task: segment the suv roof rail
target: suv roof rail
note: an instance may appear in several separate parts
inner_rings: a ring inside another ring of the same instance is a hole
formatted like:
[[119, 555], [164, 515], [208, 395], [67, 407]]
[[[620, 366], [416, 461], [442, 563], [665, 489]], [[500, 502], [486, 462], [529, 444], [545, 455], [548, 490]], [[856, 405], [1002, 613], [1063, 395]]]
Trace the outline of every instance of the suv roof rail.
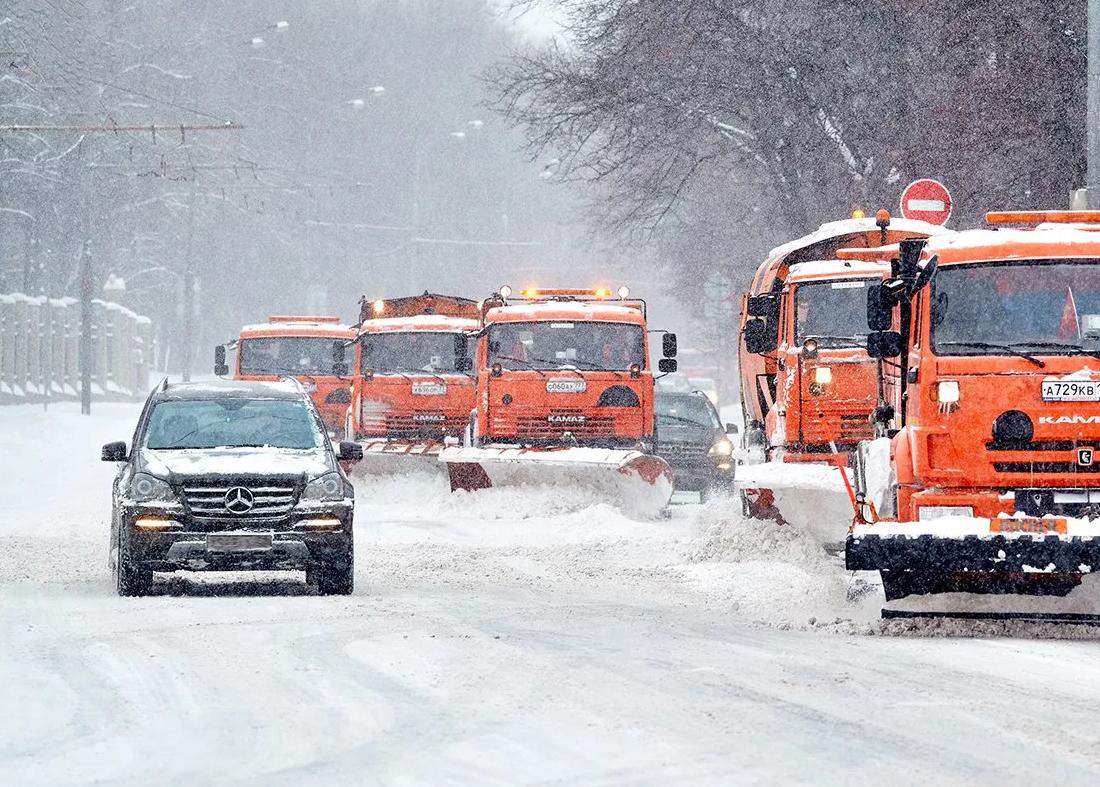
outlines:
[[169, 385], [167, 374], [160, 381], [154, 389], [162, 392], [167, 390]]

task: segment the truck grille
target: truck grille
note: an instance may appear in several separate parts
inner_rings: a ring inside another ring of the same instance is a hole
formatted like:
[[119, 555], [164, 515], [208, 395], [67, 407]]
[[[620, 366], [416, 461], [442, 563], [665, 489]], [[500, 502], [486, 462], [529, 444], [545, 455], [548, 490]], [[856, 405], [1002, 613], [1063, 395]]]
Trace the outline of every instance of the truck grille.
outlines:
[[[516, 436], [523, 438], [540, 439], [556, 438], [568, 432], [578, 439], [592, 437], [614, 436], [615, 418], [606, 416], [586, 416], [584, 421], [550, 421], [545, 417], [520, 416], [516, 420]], [[565, 416], [580, 415], [580, 413], [563, 413], [551, 414]]]
[[[439, 434], [458, 435], [462, 433], [467, 424], [467, 418], [460, 416], [455, 416], [430, 413], [421, 414], [387, 415], [385, 419], [385, 430], [387, 434], [398, 436], [407, 434], [411, 435], [422, 434]], [[424, 420], [416, 415], [442, 416], [442, 420]]]
[[[228, 484], [224, 480], [212, 485], [188, 484], [183, 489], [186, 505], [196, 520], [230, 520], [239, 521], [243, 524], [253, 524], [257, 522], [278, 520], [287, 516], [295, 504], [297, 496], [297, 482], [265, 480], [257, 483]], [[253, 504], [250, 510], [238, 514], [226, 508], [226, 494], [237, 486], [244, 488], [252, 495]]]

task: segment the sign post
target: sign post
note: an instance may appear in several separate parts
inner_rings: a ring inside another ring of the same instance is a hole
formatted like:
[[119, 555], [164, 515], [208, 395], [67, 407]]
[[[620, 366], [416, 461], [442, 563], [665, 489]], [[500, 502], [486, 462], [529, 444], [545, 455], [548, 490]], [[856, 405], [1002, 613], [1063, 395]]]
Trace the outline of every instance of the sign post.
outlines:
[[952, 199], [950, 193], [942, 183], [933, 179], [920, 179], [907, 186], [901, 196], [901, 211], [904, 218], [912, 220], [919, 220], [941, 226], [946, 224], [952, 212]]

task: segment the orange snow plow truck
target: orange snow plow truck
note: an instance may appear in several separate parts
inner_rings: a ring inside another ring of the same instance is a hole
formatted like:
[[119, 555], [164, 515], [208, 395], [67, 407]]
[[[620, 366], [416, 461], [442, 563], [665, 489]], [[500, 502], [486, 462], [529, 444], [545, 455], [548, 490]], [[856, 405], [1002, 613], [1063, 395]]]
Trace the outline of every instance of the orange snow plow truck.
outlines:
[[456, 355], [456, 346], [465, 349], [468, 335], [478, 330], [478, 302], [468, 299], [426, 292], [422, 295], [397, 298], [361, 301], [361, 321], [356, 341], [359, 363], [351, 388], [351, 405], [347, 411], [347, 436], [362, 444], [365, 458], [356, 468], [356, 474], [420, 470], [438, 471], [438, 456], [446, 437], [462, 437], [474, 405], [476, 390], [467, 357]]
[[[1100, 212], [989, 213], [986, 220], [995, 226], [1026, 225], [1031, 229], [972, 230], [941, 238], [905, 241], [883, 256], [893, 256], [890, 276], [867, 292], [868, 350], [882, 360], [882, 400], [876, 411], [883, 439], [862, 444], [854, 457], [857, 516], [845, 546], [848, 569], [880, 571], [888, 602], [911, 595], [956, 592], [1041, 596], [1060, 603], [1086, 573], [1100, 568], [1100, 275], [1100, 231]], [[1049, 616], [1066, 613], [1063, 605]]]
[[[524, 289], [514, 297], [507, 285], [482, 303], [474, 360], [477, 370], [477, 406], [462, 446], [447, 447], [441, 457], [447, 465], [453, 489], [478, 489], [492, 486], [543, 484], [596, 490], [597, 495], [641, 515], [652, 515], [666, 508], [672, 493], [672, 474], [667, 462], [655, 455], [654, 374], [650, 364], [645, 302], [631, 298], [625, 286], [615, 296], [610, 289]], [[676, 337], [664, 332], [659, 372], [675, 371]]]
[[[871, 415], [878, 401], [876, 361], [866, 353], [866, 287], [882, 280], [889, 270], [886, 262], [835, 260], [837, 250], [846, 247], [874, 247], [908, 238], [925, 238], [946, 230], [923, 222], [892, 219], [887, 211], [880, 211], [876, 217], [830, 222], [809, 235], [774, 249], [760, 266], [742, 302], [739, 353], [744, 431], [738, 481], [748, 515], [820, 529], [826, 542], [842, 542], [848, 525], [849, 498], [836, 469], [860, 441], [872, 437]], [[818, 492], [807, 506], [810, 492]]]
[[283, 377], [293, 377], [300, 381], [309, 393], [323, 420], [330, 431], [342, 437], [350, 394], [350, 384], [347, 378], [333, 373], [334, 342], [350, 343], [356, 335], [354, 329], [340, 323], [340, 318], [333, 316], [280, 316], [270, 316], [267, 323], [248, 325], [242, 328], [238, 339], [215, 347], [214, 373], [218, 376], [227, 376], [231, 371], [227, 363], [227, 350], [236, 350], [236, 358], [232, 372], [235, 380], [277, 380]]

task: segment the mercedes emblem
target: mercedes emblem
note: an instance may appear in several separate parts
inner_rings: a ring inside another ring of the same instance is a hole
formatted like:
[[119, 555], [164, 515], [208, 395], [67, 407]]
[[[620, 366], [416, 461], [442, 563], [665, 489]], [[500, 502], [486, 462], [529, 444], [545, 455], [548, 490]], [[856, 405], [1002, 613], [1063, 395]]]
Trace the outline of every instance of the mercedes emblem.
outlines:
[[254, 495], [246, 488], [238, 486], [229, 489], [225, 494], [224, 503], [226, 509], [232, 513], [240, 515], [250, 512], [254, 505]]

